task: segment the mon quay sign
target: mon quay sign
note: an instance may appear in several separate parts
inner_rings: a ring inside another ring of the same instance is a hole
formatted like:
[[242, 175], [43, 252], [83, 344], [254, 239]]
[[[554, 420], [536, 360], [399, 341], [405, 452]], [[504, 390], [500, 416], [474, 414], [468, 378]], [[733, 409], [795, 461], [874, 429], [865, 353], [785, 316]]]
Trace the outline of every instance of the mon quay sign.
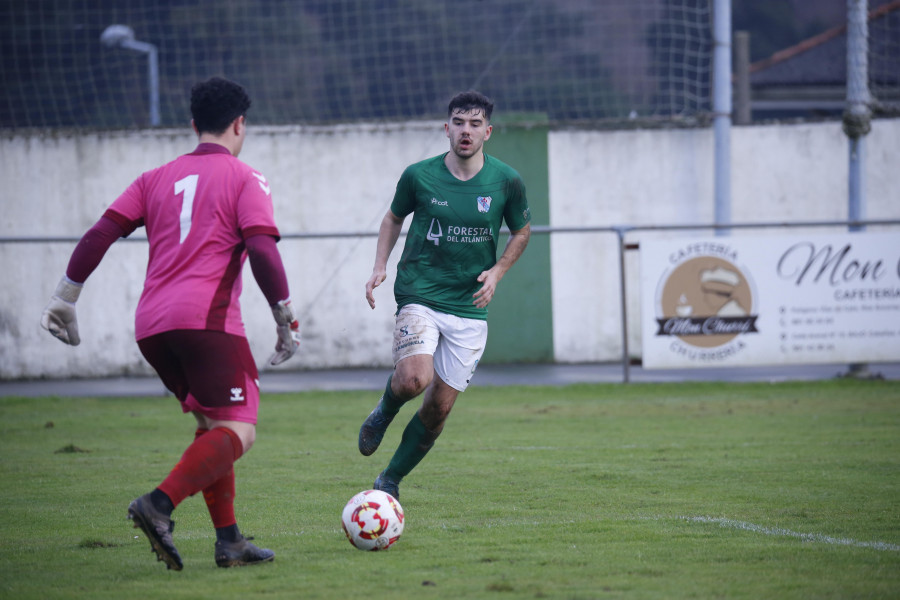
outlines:
[[647, 368], [670, 368], [831, 363], [891, 362], [900, 360], [900, 234], [860, 232], [817, 235], [764, 235], [721, 237], [704, 239], [680, 238], [641, 241], [640, 248], [643, 366]]

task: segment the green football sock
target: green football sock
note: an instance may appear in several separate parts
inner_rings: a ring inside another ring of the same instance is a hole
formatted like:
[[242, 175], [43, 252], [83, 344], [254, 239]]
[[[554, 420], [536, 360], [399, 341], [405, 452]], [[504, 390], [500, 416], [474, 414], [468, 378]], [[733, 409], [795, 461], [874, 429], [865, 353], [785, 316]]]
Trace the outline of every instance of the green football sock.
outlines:
[[406, 401], [400, 399], [395, 396], [391, 389], [392, 374], [388, 379], [381, 401], [382, 412], [389, 416], [395, 416]]
[[400, 444], [385, 471], [386, 476], [390, 479], [398, 482], [412, 471], [433, 446], [440, 432], [428, 431], [416, 412], [403, 432]]

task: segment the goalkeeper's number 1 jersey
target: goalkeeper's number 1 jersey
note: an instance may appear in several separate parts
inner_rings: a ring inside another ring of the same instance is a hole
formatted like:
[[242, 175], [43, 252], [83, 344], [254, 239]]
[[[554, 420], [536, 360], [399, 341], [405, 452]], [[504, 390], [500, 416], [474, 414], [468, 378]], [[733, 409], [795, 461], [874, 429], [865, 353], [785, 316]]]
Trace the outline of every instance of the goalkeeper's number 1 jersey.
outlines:
[[244, 240], [254, 235], [263, 234], [278, 238], [270, 189], [265, 177], [235, 157], [222, 145], [201, 142], [194, 151], [138, 177], [104, 214], [114, 220], [129, 234], [138, 227], [145, 226], [149, 243], [149, 256], [146, 279], [135, 317], [135, 333], [138, 340], [166, 331], [181, 329], [207, 329], [245, 336], [240, 307], [242, 267], [247, 257]]
[[391, 208], [396, 216], [403, 218], [412, 213], [412, 219], [398, 267], [394, 290], [398, 308], [408, 304], [421, 304], [438, 311], [468, 318], [487, 319], [487, 308], [476, 308], [473, 296], [483, 285], [476, 278], [496, 263], [500, 228], [503, 220], [511, 231], [517, 231], [529, 224], [530, 216], [523, 180], [515, 170], [493, 157], [486, 155], [483, 169], [469, 181], [462, 181], [451, 175], [444, 162], [444, 154], [408, 166], [399, 180]]

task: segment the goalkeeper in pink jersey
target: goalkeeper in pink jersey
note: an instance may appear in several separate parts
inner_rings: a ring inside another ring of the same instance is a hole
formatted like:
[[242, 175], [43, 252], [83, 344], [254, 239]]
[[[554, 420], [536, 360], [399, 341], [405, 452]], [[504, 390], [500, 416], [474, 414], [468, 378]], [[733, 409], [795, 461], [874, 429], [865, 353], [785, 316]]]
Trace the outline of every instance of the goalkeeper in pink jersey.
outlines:
[[221, 568], [273, 561], [275, 552], [255, 546], [242, 535], [236, 523], [234, 508], [235, 484], [234, 463], [250, 449], [255, 439], [259, 399], [258, 374], [243, 327], [239, 302], [242, 266], [249, 256], [252, 273], [272, 309], [278, 337], [271, 365], [290, 359], [299, 345], [298, 326], [290, 306], [288, 281], [276, 246], [280, 234], [275, 224], [270, 189], [265, 177], [238, 159], [246, 134], [245, 116], [251, 102], [242, 86], [219, 77], [195, 85], [191, 94], [192, 126], [200, 140], [194, 151], [137, 178], [80, 240], [40, 322], [56, 338], [72, 346], [80, 344], [75, 305], [83, 285], [114, 242], [145, 225], [149, 243], [149, 259], [143, 293], [136, 308], [135, 329], [138, 347], [164, 383], [197, 422], [195, 436], [178, 463], [156, 489], [132, 501], [127, 515], [148, 537], [154, 552], [170, 569], [181, 570], [184, 564], [173, 542], [173, 510], [186, 498], [201, 491], [216, 531], [215, 561]]

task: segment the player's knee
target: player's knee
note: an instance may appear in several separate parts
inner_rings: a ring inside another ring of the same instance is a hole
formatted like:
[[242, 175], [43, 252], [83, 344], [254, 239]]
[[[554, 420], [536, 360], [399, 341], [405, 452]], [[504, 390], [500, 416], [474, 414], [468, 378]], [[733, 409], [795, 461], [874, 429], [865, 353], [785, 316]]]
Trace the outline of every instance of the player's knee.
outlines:
[[395, 374], [391, 381], [392, 390], [397, 397], [404, 399], [411, 399], [421, 394], [430, 382], [416, 373], [398, 378]]
[[451, 407], [425, 402], [420, 409], [418, 414], [421, 421], [428, 431], [434, 433], [435, 438], [443, 428], [444, 424], [450, 413]]
[[248, 452], [253, 445], [255, 441], [256, 437], [256, 432], [255, 428], [253, 428], [240, 437], [244, 448], [244, 453]]
[[242, 448], [241, 456], [247, 453], [254, 444], [256, 437], [256, 429], [255, 425], [248, 423], [231, 421], [233, 422], [214, 422], [213, 426], [226, 428], [235, 434], [240, 441]]

